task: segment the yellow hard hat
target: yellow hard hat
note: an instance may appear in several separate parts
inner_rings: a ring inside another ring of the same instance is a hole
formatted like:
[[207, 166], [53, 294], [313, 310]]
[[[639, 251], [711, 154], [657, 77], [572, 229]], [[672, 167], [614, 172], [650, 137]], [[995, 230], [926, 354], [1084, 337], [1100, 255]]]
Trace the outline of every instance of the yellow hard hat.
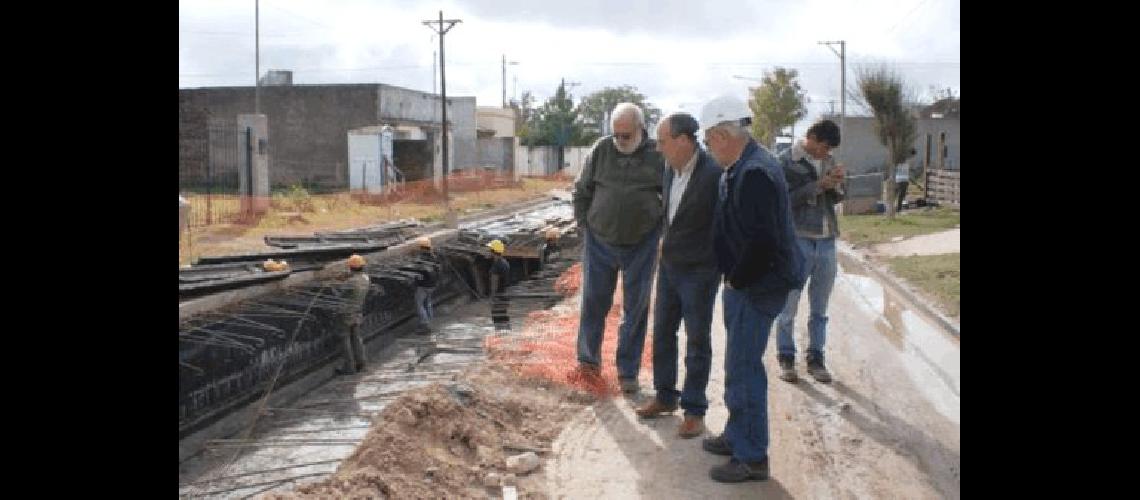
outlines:
[[427, 237], [420, 237], [415, 240], [419, 247], [422, 248], [430, 249], [432, 246], [431, 240]]
[[494, 252], [500, 254], [504, 253], [505, 249], [505, 245], [501, 241], [496, 239], [486, 245]]
[[551, 228], [546, 230], [545, 237], [546, 239], [550, 240], [559, 238], [561, 234], [558, 229]]
[[353, 269], [357, 269], [365, 267], [366, 261], [362, 256], [354, 254], [348, 260], [348, 264], [349, 268]]

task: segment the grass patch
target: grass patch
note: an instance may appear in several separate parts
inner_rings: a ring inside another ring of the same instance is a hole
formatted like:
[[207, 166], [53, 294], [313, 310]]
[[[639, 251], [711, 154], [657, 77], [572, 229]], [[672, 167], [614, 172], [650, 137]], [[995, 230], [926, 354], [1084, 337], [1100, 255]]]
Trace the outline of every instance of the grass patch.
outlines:
[[960, 210], [941, 207], [929, 210], [921, 209], [907, 210], [890, 220], [884, 214], [862, 215], [839, 215], [839, 225], [842, 239], [858, 246], [889, 242], [893, 238], [899, 236], [908, 237], [951, 229], [960, 224]]
[[900, 257], [886, 259], [892, 271], [897, 275], [928, 294], [952, 316], [958, 316], [960, 312], [960, 253], [939, 255]]

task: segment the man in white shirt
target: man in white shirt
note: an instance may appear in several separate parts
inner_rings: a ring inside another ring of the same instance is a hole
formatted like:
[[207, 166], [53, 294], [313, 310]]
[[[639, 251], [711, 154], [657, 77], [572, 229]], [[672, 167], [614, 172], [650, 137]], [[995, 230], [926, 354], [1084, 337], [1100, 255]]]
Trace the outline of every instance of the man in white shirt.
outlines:
[[[696, 137], [699, 125], [695, 118], [686, 113], [675, 113], [663, 119], [657, 129], [657, 146], [665, 160], [664, 187], [665, 220], [654, 307], [653, 344], [654, 399], [636, 410], [640, 417], [650, 418], [682, 408], [686, 412], [677, 434], [684, 438], [696, 437], [704, 431], [703, 418], [708, 407], [706, 391], [712, 360], [710, 330], [714, 304], [720, 278], [713, 242], [713, 219], [716, 208], [721, 169], [710, 155], [699, 148]], [[686, 335], [685, 379], [682, 391], [676, 389], [678, 374], [678, 329], [683, 319]]]

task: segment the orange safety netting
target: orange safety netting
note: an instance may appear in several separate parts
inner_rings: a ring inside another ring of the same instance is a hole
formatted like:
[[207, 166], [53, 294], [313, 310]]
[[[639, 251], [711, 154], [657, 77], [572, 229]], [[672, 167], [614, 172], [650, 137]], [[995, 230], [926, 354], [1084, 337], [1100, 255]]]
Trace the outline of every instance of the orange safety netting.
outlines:
[[[613, 397], [620, 394], [616, 367], [614, 363], [622, 303], [620, 277], [613, 304], [606, 317], [599, 374], [584, 373], [578, 368], [577, 345], [579, 318], [578, 308], [559, 312], [551, 310], [534, 311], [529, 314], [520, 333], [512, 336], [495, 336], [487, 337], [485, 344], [489, 359], [495, 362], [511, 365], [522, 376], [537, 377], [589, 392], [599, 397]], [[577, 292], [581, 279], [581, 264], [575, 264], [560, 276], [557, 283], [573, 284], [573, 293]], [[652, 373], [652, 343], [651, 334], [647, 334], [641, 362], [641, 374], [646, 375]], [[564, 288], [557, 291], [563, 293], [570, 288]]]
[[582, 264], [580, 262], [574, 264], [566, 271], [561, 274], [554, 284], [554, 290], [564, 296], [572, 296], [577, 293], [581, 285], [581, 268]]

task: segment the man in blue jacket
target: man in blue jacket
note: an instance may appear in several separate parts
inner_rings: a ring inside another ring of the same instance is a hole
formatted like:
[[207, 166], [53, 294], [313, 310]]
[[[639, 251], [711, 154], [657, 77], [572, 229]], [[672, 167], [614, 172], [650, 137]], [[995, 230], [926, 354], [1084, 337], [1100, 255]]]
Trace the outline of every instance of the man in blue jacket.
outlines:
[[[696, 135], [700, 126], [694, 117], [686, 113], [675, 113], [662, 120], [657, 129], [657, 144], [668, 165], [664, 176], [665, 210], [664, 233], [658, 270], [654, 310], [653, 341], [653, 368], [656, 397], [636, 411], [639, 416], [649, 418], [675, 411], [679, 402], [685, 414], [677, 434], [683, 438], [696, 437], [703, 432], [703, 418], [708, 407], [706, 392], [712, 361], [710, 330], [714, 304], [720, 276], [713, 247], [713, 215], [715, 211], [721, 169], [711, 157], [699, 147]], [[685, 378], [682, 392], [677, 391], [678, 331], [682, 318], [685, 324], [686, 337]]]
[[751, 111], [743, 101], [730, 95], [711, 100], [701, 111], [705, 142], [711, 154], [725, 170], [720, 179], [714, 225], [714, 246], [719, 267], [724, 274], [723, 309], [727, 340], [725, 355], [725, 402], [730, 414], [722, 435], [704, 440], [702, 448], [712, 453], [731, 457], [727, 463], [710, 469], [710, 478], [720, 482], [737, 482], [769, 479], [768, 446], [767, 379], [762, 360], [773, 321], [783, 308], [789, 291], [802, 285], [804, 278], [804, 257], [796, 242], [785, 177], [779, 161], [749, 135]]

